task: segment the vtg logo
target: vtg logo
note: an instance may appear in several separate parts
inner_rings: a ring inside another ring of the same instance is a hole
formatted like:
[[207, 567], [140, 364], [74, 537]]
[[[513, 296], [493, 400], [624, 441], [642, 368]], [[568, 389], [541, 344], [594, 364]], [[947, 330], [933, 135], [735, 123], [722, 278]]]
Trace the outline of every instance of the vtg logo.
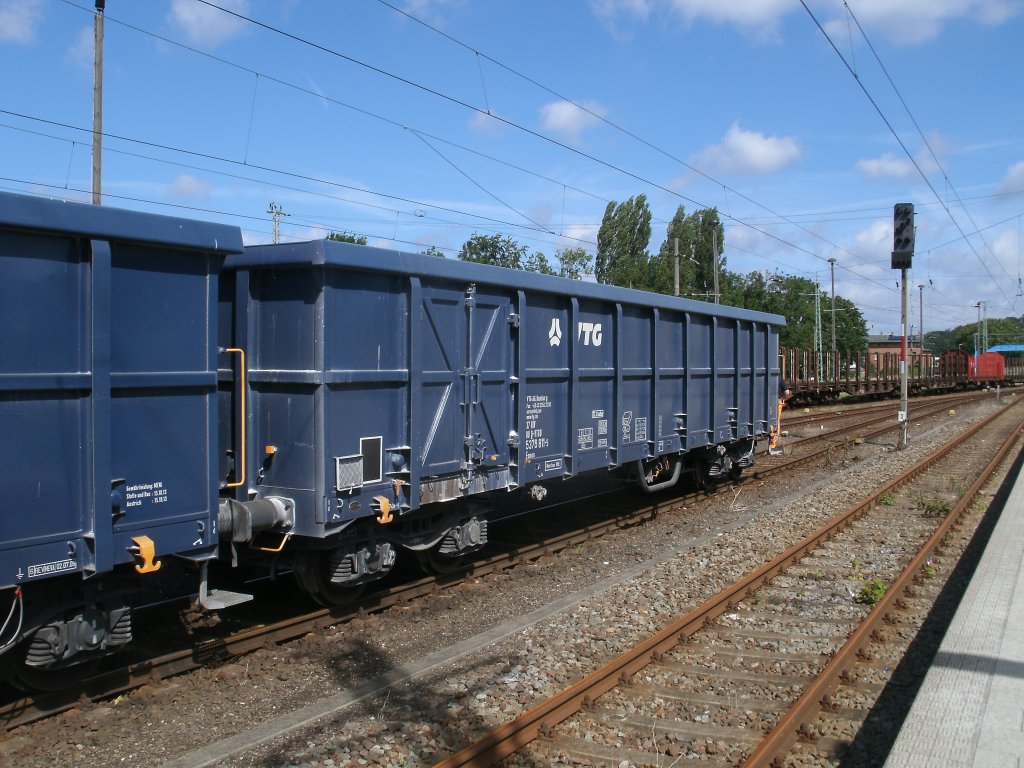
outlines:
[[[584, 346], [601, 346], [603, 337], [602, 327], [602, 323], [584, 322], [578, 322], [577, 338]], [[560, 325], [560, 319], [556, 317], [552, 319], [548, 332], [549, 346], [559, 346], [563, 335]]]
[[602, 323], [578, 322], [578, 340], [582, 340], [584, 345], [601, 346], [602, 340]]
[[551, 326], [548, 333], [550, 346], [559, 346], [562, 336], [562, 332], [560, 326], [560, 321], [557, 317], [552, 319]]

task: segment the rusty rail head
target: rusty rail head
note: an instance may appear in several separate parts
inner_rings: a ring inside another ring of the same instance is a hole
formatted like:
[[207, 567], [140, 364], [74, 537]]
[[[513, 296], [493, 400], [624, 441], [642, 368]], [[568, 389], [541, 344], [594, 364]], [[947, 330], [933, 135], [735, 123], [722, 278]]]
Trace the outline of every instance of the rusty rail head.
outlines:
[[[875, 504], [878, 498], [895, 489], [946, 456], [958, 446], [975, 435], [1004, 413], [1005, 407], [976, 425], [952, 442], [888, 483], [868, 498], [852, 506], [805, 539], [653, 636], [562, 692], [532, 708], [516, 719], [499, 727], [481, 739], [436, 764], [434, 768], [485, 768], [514, 753], [538, 737], [542, 729], [552, 727], [579, 712], [585, 699], [594, 699], [616, 687], [621, 674], [633, 674], [648, 665], [656, 654], [665, 652], [702, 627], [706, 620], [716, 618], [727, 610], [731, 601], [740, 599], [749, 591], [758, 588], [845, 527]], [[819, 693], [815, 702], [824, 695]]]

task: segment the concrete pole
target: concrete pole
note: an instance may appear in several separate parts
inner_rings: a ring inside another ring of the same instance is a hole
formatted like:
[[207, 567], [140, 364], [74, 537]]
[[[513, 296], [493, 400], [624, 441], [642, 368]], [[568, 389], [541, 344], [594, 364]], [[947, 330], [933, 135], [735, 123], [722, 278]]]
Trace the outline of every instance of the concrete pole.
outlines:
[[674, 238], [674, 252], [675, 256], [674, 265], [674, 295], [679, 298], [680, 295], [680, 264], [679, 243], [678, 238]]
[[923, 314], [923, 284], [918, 284], [919, 292], [919, 367], [922, 377], [924, 374], [924, 337]]
[[94, 18], [94, 66], [93, 111], [92, 172], [92, 204], [101, 205], [102, 109], [102, 68], [105, 0], [95, 0], [95, 6], [96, 12]]
[[717, 240], [717, 221], [712, 231], [713, 239], [714, 278], [714, 304], [720, 304], [719, 273], [719, 258]]
[[835, 381], [838, 382], [838, 368], [837, 353], [836, 330], [835, 286], [835, 265], [837, 260], [831, 256], [828, 260], [831, 270], [831, 299], [832, 329], [832, 343], [831, 348]]

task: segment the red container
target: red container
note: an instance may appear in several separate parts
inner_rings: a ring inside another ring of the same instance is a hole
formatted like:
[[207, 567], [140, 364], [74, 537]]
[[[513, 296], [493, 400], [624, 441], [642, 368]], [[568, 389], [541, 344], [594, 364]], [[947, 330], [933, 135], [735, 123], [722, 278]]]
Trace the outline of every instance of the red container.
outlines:
[[985, 381], [990, 380], [1003, 380], [1005, 377], [1005, 361], [1003, 357], [1000, 353], [988, 352], [979, 355], [971, 360], [971, 378], [977, 380]]

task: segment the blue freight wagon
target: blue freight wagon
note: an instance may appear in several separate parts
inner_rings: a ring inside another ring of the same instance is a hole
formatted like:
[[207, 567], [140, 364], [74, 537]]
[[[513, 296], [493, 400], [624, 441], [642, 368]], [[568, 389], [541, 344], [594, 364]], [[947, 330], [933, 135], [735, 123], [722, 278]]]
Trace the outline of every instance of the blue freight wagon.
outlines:
[[0, 366], [0, 460], [4, 494], [0, 525], [0, 652], [8, 651], [21, 639], [22, 677], [40, 679], [83, 656], [114, 649], [131, 639], [131, 614], [124, 583], [113, 576], [154, 572], [167, 554], [202, 562], [218, 555], [217, 370], [217, 277], [225, 254], [242, 251], [238, 228], [18, 195], [0, 194], [0, 327], [4, 328]]
[[583, 282], [332, 241], [250, 247], [227, 259], [221, 285], [221, 346], [245, 350], [246, 381], [232, 376], [222, 388], [222, 437], [234, 476], [246, 473], [235, 500], [270, 499], [294, 512], [268, 528], [242, 524], [238, 544], [248, 539], [264, 549], [293, 551], [299, 583], [325, 604], [342, 599], [349, 588], [387, 573], [401, 547], [415, 551], [439, 567], [486, 542], [486, 493], [520, 489], [542, 498], [545, 485], [597, 470], [629, 471], [647, 491], [669, 487], [685, 472], [705, 481], [736, 474], [753, 463], [756, 438], [766, 436], [777, 412], [779, 316]]

